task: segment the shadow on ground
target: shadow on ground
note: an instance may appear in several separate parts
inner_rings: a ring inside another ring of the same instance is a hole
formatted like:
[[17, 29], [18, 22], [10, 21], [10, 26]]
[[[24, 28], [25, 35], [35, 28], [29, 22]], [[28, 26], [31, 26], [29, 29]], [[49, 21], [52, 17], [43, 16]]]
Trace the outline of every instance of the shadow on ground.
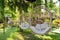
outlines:
[[1, 31], [0, 34], [0, 40], [60, 40], [60, 34], [58, 34], [50, 32], [47, 34], [42, 36], [42, 35], [35, 34], [30, 31], [25, 30], [22, 32], [18, 32], [19, 27], [18, 29], [14, 27], [12, 28], [8, 28], [6, 32], [5, 33], [4, 35]]

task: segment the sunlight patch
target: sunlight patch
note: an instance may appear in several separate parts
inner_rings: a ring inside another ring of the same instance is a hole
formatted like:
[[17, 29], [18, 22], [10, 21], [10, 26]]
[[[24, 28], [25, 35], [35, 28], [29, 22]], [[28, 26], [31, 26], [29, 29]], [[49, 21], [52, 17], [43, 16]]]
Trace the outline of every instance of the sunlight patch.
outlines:
[[11, 37], [18, 40], [24, 40], [24, 37], [20, 34], [16, 32], [13, 33], [9, 36]]
[[15, 40], [12, 38], [7, 38], [7, 40]]
[[51, 32], [59, 33], [60, 35], [60, 28], [58, 29], [57, 29]]

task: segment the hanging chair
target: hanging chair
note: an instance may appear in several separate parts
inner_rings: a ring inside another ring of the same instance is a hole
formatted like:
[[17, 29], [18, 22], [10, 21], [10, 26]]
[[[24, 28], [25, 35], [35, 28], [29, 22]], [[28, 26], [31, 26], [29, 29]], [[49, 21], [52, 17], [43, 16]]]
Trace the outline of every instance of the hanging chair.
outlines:
[[29, 26], [29, 21], [28, 16], [24, 14], [24, 21], [22, 16], [22, 21], [20, 25], [19, 25], [21, 29], [28, 29], [30, 25]]
[[25, 22], [21, 23], [20, 27], [21, 29], [25, 29], [29, 28], [29, 23], [28, 22]]
[[[39, 20], [40, 21], [40, 23], [38, 22], [38, 23], [37, 22], [35, 26], [32, 26], [31, 24], [30, 28], [32, 32], [36, 33], [36, 34], [41, 34], [41, 35], [46, 34], [47, 32], [49, 32], [50, 29], [52, 28], [52, 15], [51, 14], [52, 14], [47, 8], [45, 8], [49, 12], [50, 15], [49, 16], [50, 16], [50, 26], [48, 26], [47, 22], [43, 22], [42, 20]], [[37, 15], [34, 14], [40, 13], [38, 15], [40, 18], [41, 14], [40, 14], [41, 13], [39, 8], [40, 8], [40, 6], [38, 6], [32, 10], [36, 10], [32, 12], [32, 13], [35, 15], [35, 18]], [[29, 16], [32, 17], [32, 15]], [[39, 18], [38, 18], [39, 19]], [[43, 19], [44, 19], [44, 18]], [[43, 23], [42, 22], [43, 22]]]

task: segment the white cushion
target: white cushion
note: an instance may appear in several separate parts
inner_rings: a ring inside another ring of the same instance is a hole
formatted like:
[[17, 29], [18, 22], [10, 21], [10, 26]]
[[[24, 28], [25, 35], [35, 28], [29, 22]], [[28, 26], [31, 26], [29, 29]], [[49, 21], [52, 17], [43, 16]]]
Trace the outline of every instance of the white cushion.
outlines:
[[40, 30], [33, 26], [31, 26], [30, 29], [35, 33], [39, 34], [43, 34], [47, 33], [47, 31], [52, 27], [47, 27], [46, 29]]
[[29, 26], [29, 23], [25, 22], [26, 23], [21, 23], [20, 27], [21, 29], [25, 29], [29, 28], [30, 24]]
[[40, 30], [41, 30], [41, 25], [40, 24], [36, 24], [36, 26], [35, 27]]
[[40, 34], [38, 33], [42, 30], [40, 30], [35, 27], [31, 26], [30, 29], [35, 33]]
[[43, 29], [47, 28], [48, 26], [48, 24], [46, 23], [42, 23], [44, 24], [39, 24], [41, 25], [40, 28]]

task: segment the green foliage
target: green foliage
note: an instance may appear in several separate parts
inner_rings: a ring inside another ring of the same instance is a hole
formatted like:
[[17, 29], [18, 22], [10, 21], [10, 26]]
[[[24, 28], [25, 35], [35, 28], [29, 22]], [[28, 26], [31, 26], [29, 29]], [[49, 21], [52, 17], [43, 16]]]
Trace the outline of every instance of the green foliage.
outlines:
[[[24, 32], [18, 32], [19, 30], [19, 28], [15, 27], [10, 28], [12, 27], [8, 27], [4, 30], [6, 30], [5, 34], [3, 34], [3, 30], [0, 29], [0, 40], [60, 40], [60, 34], [55, 33], [51, 32], [50, 32], [46, 35], [42, 35], [44, 36], [36, 34], [35, 34], [30, 31], [32, 30], [27, 29], [29, 30], [24, 30]], [[57, 28], [54, 28], [51, 30], [55, 30]], [[27, 37], [28, 37], [28, 38], [27, 39]]]
[[4, 4], [4, 0], [1, 1], [1, 0], [0, 1], [0, 23], [3, 23], [4, 21], [4, 6], [5, 8]]
[[48, 3], [48, 8], [51, 10], [53, 10], [55, 6], [53, 0], [49, 0], [51, 1]]
[[[16, 15], [16, 10], [17, 8], [19, 12], [20, 10], [20, 0], [1, 0], [3, 1], [0, 0], [0, 15], [1, 13], [0, 19], [2, 16], [4, 20], [3, 14], [4, 15], [7, 15], [13, 17], [11, 18], [15, 18], [16, 17], [15, 13]], [[24, 12], [28, 12], [29, 10], [29, 13], [32, 8], [32, 6], [35, 7], [38, 5], [42, 6], [41, 5], [45, 3], [43, 2], [47, 3], [44, 5], [47, 6], [50, 10], [54, 9], [54, 5], [55, 6], [53, 2], [53, 0], [49, 0], [51, 1], [49, 3], [48, 0], [43, 0], [45, 1], [41, 0], [35, 0], [37, 1], [32, 0], [28, 0], [31, 1], [35, 1], [33, 2], [24, 2], [27, 0], [24, 0], [22, 3], [22, 9]], [[31, 13], [32, 15], [38, 13], [42, 13], [39, 11], [41, 11], [40, 7], [41, 8], [40, 6], [37, 10], [37, 7], [36, 9], [31, 11]], [[5, 9], [10, 8], [7, 10]], [[5, 8], [6, 7], [8, 8]]]
[[15, 1], [10, 0], [12, 1], [9, 0], [8, 3], [9, 8], [12, 10], [16, 10], [16, 6]]
[[60, 0], [57, 0], [59, 1], [60, 1]]
[[30, 3], [37, 1], [35, 0], [27, 0], [25, 1], [32, 2]]
[[41, 6], [42, 0], [36, 0], [36, 5], [40, 4]]
[[28, 12], [28, 10], [27, 10], [29, 6], [29, 4], [24, 2], [23, 1], [22, 8], [25, 12]]

